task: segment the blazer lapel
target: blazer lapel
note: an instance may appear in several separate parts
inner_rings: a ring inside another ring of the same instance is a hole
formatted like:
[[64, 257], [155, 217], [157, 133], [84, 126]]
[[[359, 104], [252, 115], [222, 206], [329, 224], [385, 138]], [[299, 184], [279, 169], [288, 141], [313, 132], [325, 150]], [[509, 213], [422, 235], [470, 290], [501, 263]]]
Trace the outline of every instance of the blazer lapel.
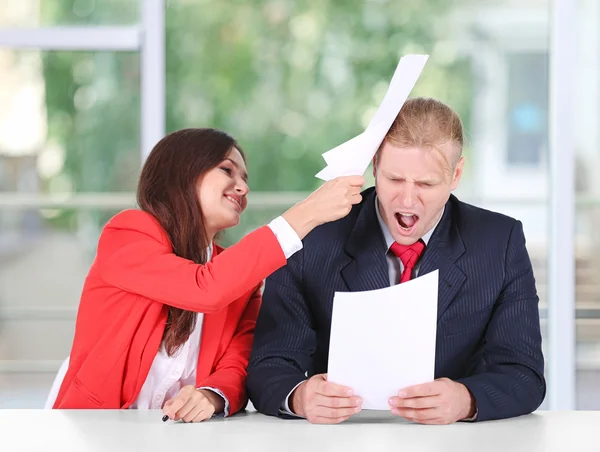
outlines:
[[419, 275], [423, 275], [435, 270], [439, 269], [438, 308], [437, 318], [440, 319], [466, 280], [466, 276], [456, 264], [457, 259], [466, 251], [453, 217], [453, 208], [454, 199], [453, 195], [446, 205], [443, 216], [435, 230], [421, 259], [419, 270]]
[[[221, 341], [221, 338], [229, 309], [226, 308], [217, 313], [211, 314], [204, 314], [203, 319], [200, 348], [197, 367], [197, 373], [196, 377], [197, 381], [206, 378], [211, 374], [216, 355]], [[217, 255], [222, 250], [213, 243], [213, 256]]]
[[206, 378], [211, 374], [217, 351], [221, 341], [221, 337], [227, 316], [228, 309], [226, 308], [218, 313], [204, 315], [201, 338], [200, 351], [198, 359], [197, 372], [197, 380]]
[[364, 202], [348, 240], [345, 249], [348, 256], [348, 260], [341, 270], [341, 275], [349, 290], [356, 291], [374, 290], [390, 286], [386, 256], [386, 249], [385, 242], [377, 221], [375, 206], [375, 191], [371, 189], [371, 191], [364, 194]]

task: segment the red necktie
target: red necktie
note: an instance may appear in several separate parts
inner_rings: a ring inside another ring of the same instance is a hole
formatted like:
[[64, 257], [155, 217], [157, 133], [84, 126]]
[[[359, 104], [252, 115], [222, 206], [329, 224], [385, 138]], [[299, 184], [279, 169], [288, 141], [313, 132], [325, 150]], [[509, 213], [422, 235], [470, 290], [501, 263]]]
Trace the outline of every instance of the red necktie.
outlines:
[[404, 267], [400, 280], [401, 283], [411, 280], [412, 272], [416, 263], [421, 255], [425, 247], [424, 241], [420, 240], [411, 245], [402, 245], [396, 242], [393, 243], [390, 249], [402, 262]]

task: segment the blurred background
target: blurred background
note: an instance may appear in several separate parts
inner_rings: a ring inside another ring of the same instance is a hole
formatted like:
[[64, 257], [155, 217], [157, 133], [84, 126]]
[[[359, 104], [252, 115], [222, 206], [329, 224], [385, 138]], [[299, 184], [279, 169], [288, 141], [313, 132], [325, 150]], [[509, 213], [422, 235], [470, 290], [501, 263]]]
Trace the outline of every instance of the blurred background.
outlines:
[[[460, 112], [467, 134], [466, 171], [457, 194], [462, 200], [516, 217], [523, 222], [537, 282], [550, 390], [543, 409], [600, 409], [600, 180], [595, 174], [600, 165], [600, 1], [570, 0], [574, 13], [568, 25], [576, 32], [569, 45], [568, 66], [552, 64], [557, 2], [546, 0], [101, 0], [1, 0], [0, 5], [0, 408], [41, 408], [60, 363], [69, 354], [79, 296], [103, 224], [119, 210], [135, 206], [135, 189], [143, 158], [163, 134], [185, 127], [214, 127], [224, 129], [238, 139], [247, 154], [252, 193], [242, 223], [223, 238], [226, 245], [272, 219], [319, 185], [314, 175], [325, 166], [320, 154], [362, 132], [380, 103], [400, 57], [408, 53], [429, 53], [430, 59], [412, 94], [439, 98]], [[572, 115], [551, 117], [551, 99], [566, 92], [573, 105]], [[560, 168], [551, 169], [557, 155], [574, 165], [574, 177], [560, 178]], [[574, 277], [558, 281], [563, 295], [553, 294], [553, 265]], [[551, 146], [553, 132], [569, 131], [567, 147]], [[561, 243], [567, 243], [561, 255], [554, 253]], [[564, 242], [557, 238], [563, 229], [568, 236]]]

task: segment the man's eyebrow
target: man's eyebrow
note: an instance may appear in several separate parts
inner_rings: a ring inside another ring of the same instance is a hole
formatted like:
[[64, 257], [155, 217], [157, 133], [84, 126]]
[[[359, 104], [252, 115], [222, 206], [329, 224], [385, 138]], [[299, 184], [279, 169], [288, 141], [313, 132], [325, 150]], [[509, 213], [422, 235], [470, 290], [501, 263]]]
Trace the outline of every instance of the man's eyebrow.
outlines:
[[405, 178], [394, 173], [386, 171], [383, 171], [384, 175], [387, 177], [394, 179], [400, 180], [405, 179]]
[[427, 176], [419, 179], [415, 179], [415, 182], [420, 183], [435, 183], [437, 180], [437, 178], [432, 176]]
[[[434, 176], [426, 176], [415, 180], [416, 183], [436, 183], [438, 180], [438, 178]], [[405, 177], [397, 175], [393, 173], [389, 172], [384, 172], [386, 176], [394, 180], [405, 181], [406, 179]]]

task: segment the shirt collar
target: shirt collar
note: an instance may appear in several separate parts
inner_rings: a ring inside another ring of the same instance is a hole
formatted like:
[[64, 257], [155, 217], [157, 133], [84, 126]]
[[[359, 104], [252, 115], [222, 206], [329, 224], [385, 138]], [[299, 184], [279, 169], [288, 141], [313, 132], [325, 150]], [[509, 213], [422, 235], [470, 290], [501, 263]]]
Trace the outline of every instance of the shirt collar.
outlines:
[[[375, 205], [376, 213], [380, 228], [383, 234], [386, 244], [386, 253], [390, 248], [395, 241], [390, 232], [380, 213], [378, 203], [378, 199], [375, 195]], [[437, 221], [431, 229], [421, 238], [426, 245], [427, 245], [435, 229], [439, 223], [443, 215], [445, 209], [445, 205]]]

